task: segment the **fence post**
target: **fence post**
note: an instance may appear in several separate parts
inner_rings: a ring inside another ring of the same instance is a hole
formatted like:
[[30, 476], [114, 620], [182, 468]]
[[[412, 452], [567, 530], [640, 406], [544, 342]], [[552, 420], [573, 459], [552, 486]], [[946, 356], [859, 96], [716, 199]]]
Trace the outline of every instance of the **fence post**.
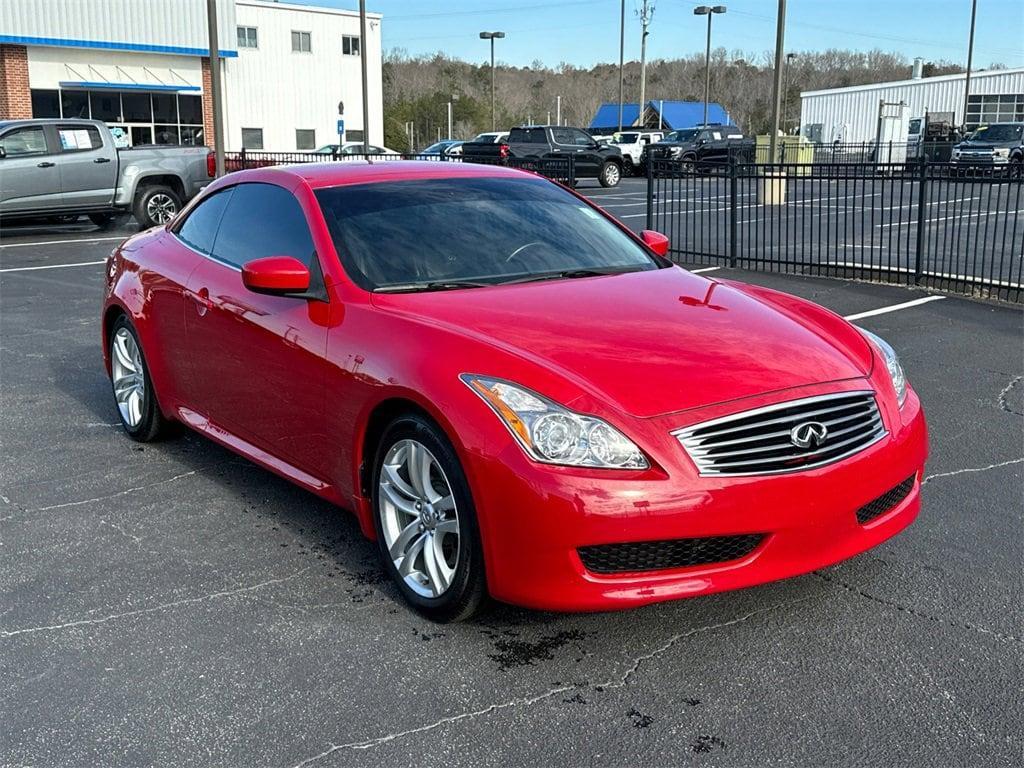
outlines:
[[246, 148], [243, 146], [240, 153], [240, 159], [241, 169], [244, 170], [247, 168], [246, 152]]
[[915, 284], [920, 282], [923, 271], [923, 261], [927, 195], [927, 169], [928, 165], [926, 157], [922, 154], [919, 165], [918, 206], [916, 248], [914, 278]]
[[729, 266], [734, 269], [737, 265], [738, 239], [738, 165], [734, 158], [730, 158], [728, 179], [729, 177]]
[[571, 187], [574, 187], [576, 183], [575, 155], [569, 155], [569, 183]]
[[647, 180], [646, 201], [646, 229], [653, 230], [654, 208], [654, 180], [653, 165], [654, 163], [653, 152], [648, 151], [646, 159], [646, 176]]

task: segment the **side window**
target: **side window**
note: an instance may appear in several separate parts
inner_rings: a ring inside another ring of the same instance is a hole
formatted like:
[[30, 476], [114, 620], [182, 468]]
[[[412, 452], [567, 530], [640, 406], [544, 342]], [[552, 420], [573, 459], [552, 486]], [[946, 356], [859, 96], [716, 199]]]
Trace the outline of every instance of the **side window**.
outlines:
[[584, 132], [575, 128], [571, 133], [573, 143], [577, 146], [589, 147], [594, 143], [592, 138]]
[[103, 144], [101, 134], [95, 126], [89, 125], [57, 125], [57, 132], [62, 152], [70, 152], [87, 151], [101, 148]]
[[291, 192], [281, 187], [263, 183], [243, 183], [235, 187], [216, 237], [213, 254], [218, 259], [238, 268], [251, 260], [269, 256], [292, 256], [307, 265], [311, 263], [314, 248], [308, 224], [299, 204]]
[[211, 254], [214, 242], [225, 208], [233, 193], [234, 188], [228, 188], [212, 195], [198, 204], [176, 228], [175, 233], [182, 241], [192, 248], [202, 253]]
[[553, 142], [562, 145], [571, 145], [574, 143], [573, 138], [573, 134], [571, 130], [564, 128], [554, 128], [551, 130]]
[[15, 129], [4, 134], [0, 139], [0, 146], [5, 150], [7, 157], [12, 157], [47, 154], [47, 148], [43, 127], [34, 126]]

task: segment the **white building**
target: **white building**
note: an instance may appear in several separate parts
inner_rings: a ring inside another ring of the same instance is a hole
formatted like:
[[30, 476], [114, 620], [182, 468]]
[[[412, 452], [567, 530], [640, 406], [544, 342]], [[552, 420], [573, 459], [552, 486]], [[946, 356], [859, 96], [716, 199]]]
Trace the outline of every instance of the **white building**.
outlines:
[[[0, 5], [0, 119], [34, 117], [90, 117], [106, 121], [125, 145], [151, 143], [212, 143], [212, 104], [205, 0], [1, 0]], [[361, 42], [358, 12], [257, 0], [217, 0], [218, 36], [222, 64], [226, 149], [307, 150], [338, 141], [338, 117], [342, 118], [347, 140], [363, 139], [360, 55], [367, 55], [371, 143], [383, 144], [381, 15], [368, 13], [366, 45]]]
[[880, 102], [907, 104], [907, 117], [912, 118], [938, 112], [954, 113], [954, 124], [972, 129], [984, 123], [1015, 121], [1024, 121], [1024, 68], [971, 72], [970, 95], [966, 120], [964, 114], [965, 74], [958, 74], [806, 92], [801, 93], [801, 134], [816, 142], [862, 142], [876, 139]]

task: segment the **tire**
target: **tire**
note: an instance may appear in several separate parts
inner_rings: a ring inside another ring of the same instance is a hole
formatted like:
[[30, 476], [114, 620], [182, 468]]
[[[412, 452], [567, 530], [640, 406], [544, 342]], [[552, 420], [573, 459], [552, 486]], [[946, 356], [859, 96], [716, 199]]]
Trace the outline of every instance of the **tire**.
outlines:
[[[122, 315], [114, 323], [110, 331], [108, 346], [111, 359], [111, 383], [120, 422], [124, 430], [130, 438], [139, 442], [152, 442], [167, 436], [171, 430], [171, 424], [162, 414], [157, 403], [153, 386], [137, 334], [126, 316]], [[142, 389], [136, 402], [128, 395], [119, 400], [119, 382], [125, 383], [119, 374], [126, 376], [134, 375], [136, 384], [132, 388], [137, 390], [140, 372]]]
[[134, 217], [142, 229], [148, 229], [155, 226], [162, 226], [174, 218], [182, 209], [182, 201], [180, 196], [175, 190], [163, 185], [147, 185], [137, 192], [133, 212]]
[[631, 177], [637, 175], [637, 166], [633, 162], [631, 158], [627, 157], [623, 160], [622, 175], [625, 177]]
[[621, 167], [618, 163], [611, 161], [606, 161], [602, 166], [599, 175], [599, 181], [602, 187], [616, 187], [621, 179], [622, 173]]
[[[473, 500], [461, 465], [447, 437], [434, 423], [422, 416], [410, 414], [398, 418], [387, 427], [376, 452], [372, 485], [373, 516], [380, 556], [384, 567], [410, 606], [428, 619], [442, 623], [461, 621], [473, 615], [485, 601], [487, 592], [482, 550]], [[423, 466], [420, 459], [425, 459], [431, 488], [424, 493], [422, 481], [415, 481], [408, 464]]]
[[117, 218], [113, 213], [93, 213], [88, 215], [89, 220], [102, 231], [108, 230], [115, 225]]

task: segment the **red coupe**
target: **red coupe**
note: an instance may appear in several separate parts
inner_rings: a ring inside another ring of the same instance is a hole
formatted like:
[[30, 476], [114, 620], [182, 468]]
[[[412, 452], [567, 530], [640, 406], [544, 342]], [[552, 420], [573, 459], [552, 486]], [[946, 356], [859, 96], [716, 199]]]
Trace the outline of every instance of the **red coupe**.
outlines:
[[269, 168], [231, 174], [214, 182], [169, 225], [140, 233], [118, 247], [108, 261], [102, 328], [105, 358], [123, 428], [134, 440], [153, 440], [178, 421], [316, 494], [354, 512], [365, 535], [377, 540], [384, 566], [410, 604], [436, 621], [466, 618], [486, 596], [541, 609], [587, 610], [623, 607], [744, 587], [811, 571], [860, 553], [898, 533], [916, 517], [928, 439], [922, 409], [890, 345], [817, 305], [768, 289], [691, 274], [664, 259], [669, 241], [657, 232], [635, 234], [573, 191], [527, 172], [469, 164], [404, 162]]

